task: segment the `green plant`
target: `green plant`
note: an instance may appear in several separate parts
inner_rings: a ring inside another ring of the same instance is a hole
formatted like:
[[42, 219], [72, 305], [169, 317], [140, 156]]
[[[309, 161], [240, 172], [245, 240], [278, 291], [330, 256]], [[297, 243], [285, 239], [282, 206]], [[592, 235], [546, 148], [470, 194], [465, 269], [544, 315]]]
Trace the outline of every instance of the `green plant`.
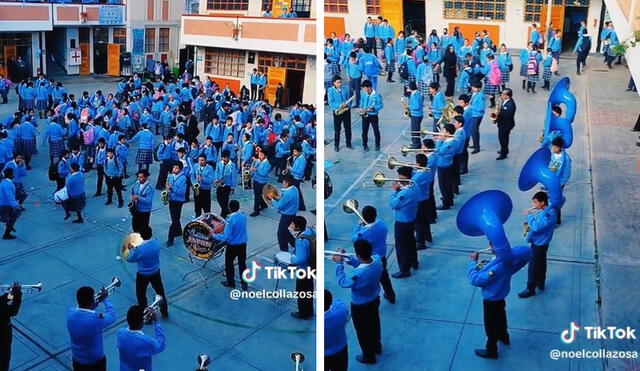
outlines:
[[634, 31], [632, 36], [622, 41], [618, 44], [612, 47], [611, 50], [615, 55], [623, 55], [627, 52], [629, 48], [635, 48], [640, 42], [640, 30]]

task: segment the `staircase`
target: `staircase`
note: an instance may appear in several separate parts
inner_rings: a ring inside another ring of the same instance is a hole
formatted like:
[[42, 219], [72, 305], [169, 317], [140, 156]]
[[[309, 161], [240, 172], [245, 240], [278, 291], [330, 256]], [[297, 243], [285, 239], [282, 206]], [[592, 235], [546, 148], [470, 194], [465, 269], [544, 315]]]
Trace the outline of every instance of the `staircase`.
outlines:
[[50, 58], [47, 58], [47, 76], [50, 77], [62, 76], [66, 76], [67, 74], [66, 70], [60, 65], [57, 58], [55, 62], [51, 62]]

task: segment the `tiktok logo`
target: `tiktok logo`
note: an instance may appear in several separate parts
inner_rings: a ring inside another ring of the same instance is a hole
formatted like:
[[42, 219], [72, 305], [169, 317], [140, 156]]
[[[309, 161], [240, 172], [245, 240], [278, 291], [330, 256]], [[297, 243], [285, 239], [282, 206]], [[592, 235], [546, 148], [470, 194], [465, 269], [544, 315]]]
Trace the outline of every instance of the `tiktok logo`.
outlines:
[[245, 282], [249, 283], [254, 282], [257, 278], [257, 274], [258, 270], [262, 269], [262, 266], [255, 260], [251, 262], [251, 268], [247, 268], [242, 274], [242, 278]]
[[570, 324], [570, 328], [561, 332], [561, 339], [564, 343], [569, 344], [571, 344], [575, 339], [575, 335], [580, 329], [580, 328], [575, 322], [571, 322]]

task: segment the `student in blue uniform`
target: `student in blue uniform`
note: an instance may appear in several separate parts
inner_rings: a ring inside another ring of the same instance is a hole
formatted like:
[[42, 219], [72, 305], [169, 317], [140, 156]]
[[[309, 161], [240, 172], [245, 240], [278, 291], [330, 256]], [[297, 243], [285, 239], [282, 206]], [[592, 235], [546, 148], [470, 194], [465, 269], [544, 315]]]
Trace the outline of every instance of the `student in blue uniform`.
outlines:
[[405, 278], [411, 276], [411, 268], [418, 269], [418, 265], [415, 234], [415, 224], [419, 202], [418, 187], [411, 181], [412, 173], [412, 168], [403, 166], [397, 169], [397, 177], [402, 180], [395, 182], [391, 187], [392, 191], [389, 201], [389, 206], [394, 210], [395, 216], [394, 233], [395, 239], [396, 253], [399, 271], [391, 275], [394, 278]]
[[104, 172], [106, 177], [107, 193], [107, 201], [104, 205], [108, 205], [112, 204], [113, 192], [115, 188], [118, 200], [118, 208], [123, 208], [122, 186], [123, 166], [119, 159], [115, 156], [113, 150], [109, 149], [106, 154], [106, 158], [104, 162]]
[[416, 169], [411, 178], [418, 190], [418, 206], [415, 223], [416, 239], [416, 250], [423, 250], [427, 248], [426, 241], [432, 242], [432, 238], [430, 224], [428, 214], [428, 200], [430, 197], [430, 189], [436, 169], [427, 169], [428, 160], [425, 154], [420, 153], [415, 156], [415, 165], [419, 166], [423, 169]]
[[224, 218], [229, 214], [229, 210], [228, 206], [230, 197], [234, 190], [237, 180], [237, 176], [238, 170], [234, 162], [230, 161], [229, 151], [223, 150], [221, 153], [221, 159], [216, 167], [214, 178], [214, 184], [216, 187], [216, 195], [221, 211], [221, 217]]
[[84, 175], [80, 170], [79, 165], [74, 163], [69, 166], [69, 174], [66, 178], [65, 185], [67, 189], [68, 199], [62, 203], [65, 211], [65, 220], [71, 217], [71, 212], [76, 212], [77, 218], [72, 223], [83, 223], [82, 211], [86, 205], [84, 185]]
[[178, 161], [173, 164], [172, 172], [167, 179], [167, 188], [169, 191], [169, 209], [171, 220], [171, 224], [169, 228], [168, 235], [167, 246], [173, 246], [174, 238], [182, 235], [182, 228], [180, 223], [182, 207], [186, 198], [187, 181], [183, 171], [184, 166], [182, 162]]
[[155, 338], [145, 334], [142, 330], [144, 323], [145, 310], [149, 310], [139, 305], [135, 305], [130, 307], [127, 313], [127, 321], [128, 327], [119, 329], [117, 336], [117, 346], [119, 350], [120, 366], [120, 371], [140, 371], [138, 370], [152, 371], [152, 357], [165, 349], [166, 345], [166, 340], [163, 329], [158, 321], [155, 311], [151, 310], [150, 318], [153, 323], [155, 334]]
[[226, 218], [223, 232], [214, 234], [213, 238], [219, 241], [226, 242], [225, 257], [225, 269], [226, 279], [220, 282], [222, 285], [234, 289], [236, 285], [234, 277], [234, 262], [237, 256], [238, 262], [238, 271], [240, 278], [242, 289], [246, 291], [249, 284], [242, 279], [242, 274], [246, 269], [246, 253], [248, 237], [247, 234], [247, 217], [240, 208], [240, 203], [236, 200], [231, 200], [229, 203], [230, 214]]
[[[552, 152], [548, 168], [558, 175], [561, 187], [563, 190], [571, 175], [571, 159], [564, 148], [564, 141], [562, 137], [553, 138], [551, 149]], [[557, 216], [557, 224], [561, 225], [561, 209], [562, 205], [553, 205], [553, 203], [550, 205], [555, 209]]]
[[[309, 268], [315, 269], [313, 262], [314, 260], [315, 246], [312, 246], [312, 238], [315, 242], [315, 231], [311, 228], [307, 227], [307, 220], [302, 216], [295, 216], [290, 226], [291, 233], [295, 235], [294, 250], [292, 251], [291, 262], [299, 271], [303, 271], [310, 272]], [[313, 278], [307, 275], [302, 276], [297, 276], [295, 289], [298, 294], [298, 298], [297, 303], [299, 311], [291, 313], [292, 317], [305, 320], [312, 319], [314, 311], [313, 304], [313, 298], [307, 294], [313, 292], [314, 288]]]
[[[333, 87], [329, 88], [327, 92], [328, 98], [328, 104], [333, 112], [334, 134], [334, 149], [337, 153], [340, 148], [340, 133], [344, 125], [346, 148], [354, 149], [351, 143], [351, 114], [350, 107], [347, 107], [347, 102], [349, 99], [346, 88], [342, 86], [342, 80], [340, 76], [335, 76], [333, 80]], [[346, 108], [348, 109], [346, 111], [338, 115], [334, 112], [338, 109]]]
[[371, 126], [373, 130], [375, 142], [375, 150], [379, 152], [380, 148], [381, 139], [379, 127], [379, 112], [384, 107], [382, 97], [373, 87], [369, 80], [365, 80], [362, 84], [363, 93], [361, 95], [360, 108], [359, 112], [362, 117], [362, 136], [363, 148], [365, 152], [369, 152], [368, 139], [369, 126]]
[[288, 245], [295, 246], [295, 239], [288, 229], [296, 215], [298, 210], [299, 197], [297, 188], [294, 185], [295, 180], [291, 174], [287, 174], [283, 176], [283, 187], [281, 191], [281, 195], [279, 199], [273, 199], [272, 195], [267, 196], [271, 199], [274, 206], [280, 214], [280, 218], [277, 231], [277, 238], [280, 251], [288, 251]]
[[[453, 165], [453, 157], [456, 152], [458, 143], [456, 139], [448, 136], [436, 136], [436, 153], [438, 156], [437, 172], [438, 176], [438, 182], [442, 199], [442, 205], [437, 208], [437, 210], [448, 210], [453, 205], [454, 193], [455, 171]], [[444, 128], [445, 134], [454, 135], [455, 131], [454, 125], [450, 124], [446, 124]]]
[[263, 151], [259, 151], [254, 157], [253, 163], [250, 168], [251, 176], [253, 180], [253, 185], [252, 185], [254, 196], [254, 200], [253, 213], [250, 214], [251, 217], [255, 217], [259, 215], [261, 210], [268, 207], [265, 202], [262, 196], [262, 190], [269, 180], [269, 174], [271, 167], [266, 155]]
[[409, 95], [409, 100], [408, 105], [409, 113], [411, 124], [411, 130], [413, 134], [411, 138], [412, 142], [411, 147], [415, 149], [420, 148], [420, 136], [417, 132], [421, 130], [421, 123], [423, 119], [424, 113], [424, 97], [422, 93], [418, 90], [415, 82], [410, 82], [408, 88], [407, 92]]
[[473, 149], [472, 154], [480, 153], [480, 133], [479, 128], [485, 113], [485, 95], [482, 91], [482, 82], [478, 81], [474, 81], [471, 85], [471, 94], [469, 103], [470, 107], [472, 120], [470, 129], [471, 131], [471, 137], [473, 141], [473, 146], [467, 147]]
[[517, 295], [521, 298], [527, 298], [536, 294], [536, 287], [544, 292], [547, 268], [547, 252], [555, 229], [556, 221], [555, 209], [549, 206], [548, 196], [545, 192], [541, 191], [535, 194], [532, 199], [533, 209], [537, 211], [535, 215], [531, 209], [525, 209], [524, 213], [527, 219], [525, 223], [525, 228], [529, 228], [526, 239], [531, 245], [532, 254], [528, 269], [528, 274], [527, 287]]
[[[203, 153], [197, 157], [197, 164], [194, 164], [190, 174], [191, 180], [191, 184], [199, 184], [199, 188], [198, 195], [196, 195], [194, 190], [194, 204], [196, 217], [200, 216], [203, 212], [208, 214], [211, 210], [211, 189], [213, 185], [215, 171], [212, 166], [209, 165], [206, 160], [206, 155]], [[215, 148], [212, 145], [211, 148]]]
[[324, 293], [325, 300], [324, 301], [324, 357], [325, 371], [344, 371], [348, 370], [348, 348], [346, 331], [346, 327], [349, 317], [349, 310], [345, 304], [338, 299], [334, 299], [330, 291], [325, 288]]

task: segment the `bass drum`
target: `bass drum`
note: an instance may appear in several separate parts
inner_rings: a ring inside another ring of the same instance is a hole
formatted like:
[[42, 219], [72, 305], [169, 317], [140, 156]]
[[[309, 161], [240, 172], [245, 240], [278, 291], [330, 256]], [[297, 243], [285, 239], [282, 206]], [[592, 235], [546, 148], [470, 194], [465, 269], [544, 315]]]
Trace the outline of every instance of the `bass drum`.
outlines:
[[208, 260], [222, 253], [225, 243], [214, 239], [213, 234], [223, 233], [224, 227], [224, 219], [212, 213], [205, 213], [196, 219], [188, 223], [183, 230], [183, 242], [190, 255], [197, 259]]

